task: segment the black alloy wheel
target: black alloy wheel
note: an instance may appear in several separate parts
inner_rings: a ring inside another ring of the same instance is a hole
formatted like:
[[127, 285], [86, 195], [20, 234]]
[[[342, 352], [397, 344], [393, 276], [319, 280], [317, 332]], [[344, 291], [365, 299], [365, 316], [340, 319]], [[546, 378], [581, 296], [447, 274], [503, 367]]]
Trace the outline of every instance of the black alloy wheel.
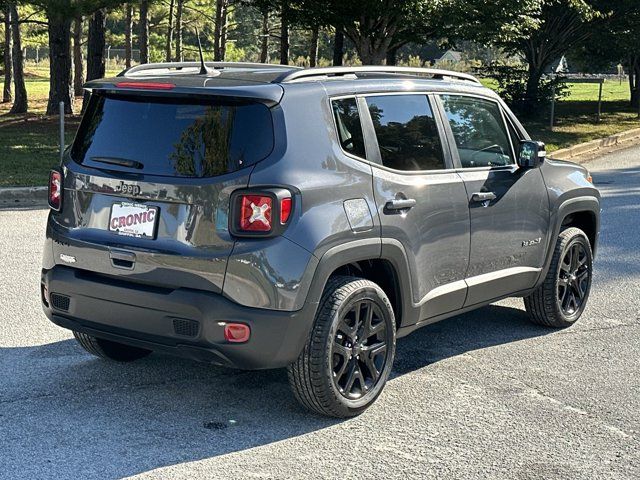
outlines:
[[582, 244], [577, 242], [570, 246], [567, 250], [561, 262], [558, 274], [558, 291], [557, 296], [558, 306], [566, 317], [572, 316], [581, 309], [590, 286], [591, 278], [591, 274], [589, 262], [589, 257], [586, 250]]
[[550, 327], [565, 328], [574, 324], [581, 316], [587, 304], [592, 282], [592, 269], [593, 257], [589, 239], [582, 230], [575, 227], [568, 227], [559, 234], [553, 253], [549, 268], [543, 282], [537, 289], [524, 299], [525, 307], [531, 320], [537, 324]]
[[334, 387], [345, 397], [352, 400], [359, 399], [374, 387], [379, 380], [387, 360], [388, 344], [387, 326], [379, 306], [369, 299], [364, 299], [352, 305], [350, 309], [344, 313], [339, 321], [338, 328], [333, 340], [332, 351], [332, 366]]

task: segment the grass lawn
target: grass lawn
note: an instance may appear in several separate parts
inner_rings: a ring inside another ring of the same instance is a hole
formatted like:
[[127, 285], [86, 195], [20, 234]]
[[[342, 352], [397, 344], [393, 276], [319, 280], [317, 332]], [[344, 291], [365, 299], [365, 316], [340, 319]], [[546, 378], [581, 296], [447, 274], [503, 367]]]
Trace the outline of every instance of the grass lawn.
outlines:
[[[46, 184], [49, 169], [58, 163], [58, 117], [49, 118], [44, 116], [49, 88], [48, 67], [29, 66], [26, 70], [30, 113], [26, 115], [8, 115], [10, 105], [0, 103], [0, 187], [42, 185]], [[636, 113], [628, 105], [629, 90], [626, 82], [608, 81], [603, 86], [602, 122], [596, 123], [598, 84], [570, 84], [570, 95], [556, 104], [556, 125], [552, 132], [549, 126], [549, 106], [536, 117], [540, 120], [525, 121], [525, 126], [533, 138], [545, 142], [549, 152], [587, 141], [604, 137], [640, 126]], [[71, 142], [80, 118], [75, 115], [66, 118], [66, 142]], [[81, 100], [76, 100], [74, 107], [75, 112], [80, 112]], [[483, 80], [486, 86], [495, 87], [495, 81]], [[106, 75], [115, 75], [118, 70], [109, 71]]]

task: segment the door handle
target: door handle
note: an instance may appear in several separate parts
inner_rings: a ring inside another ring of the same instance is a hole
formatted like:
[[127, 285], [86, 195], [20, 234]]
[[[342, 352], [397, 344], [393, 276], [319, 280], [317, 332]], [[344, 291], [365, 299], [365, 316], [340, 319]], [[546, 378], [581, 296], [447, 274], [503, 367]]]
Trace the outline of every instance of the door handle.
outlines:
[[385, 205], [385, 210], [390, 211], [394, 211], [407, 210], [413, 208], [417, 203], [415, 199], [394, 199], [389, 201]]
[[485, 202], [494, 200], [497, 198], [495, 193], [493, 192], [477, 192], [472, 194], [471, 199], [472, 202]]

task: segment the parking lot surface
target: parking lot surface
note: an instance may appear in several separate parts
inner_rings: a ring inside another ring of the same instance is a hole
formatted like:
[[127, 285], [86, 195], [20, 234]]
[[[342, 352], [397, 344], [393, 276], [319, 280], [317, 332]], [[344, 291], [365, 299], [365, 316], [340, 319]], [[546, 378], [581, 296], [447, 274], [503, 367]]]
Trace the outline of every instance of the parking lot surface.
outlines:
[[241, 372], [156, 354], [133, 364], [115, 364], [92, 358], [75, 343], [70, 332], [51, 325], [40, 309], [39, 274], [46, 210], [3, 210], [0, 218], [0, 478], [119, 478], [133, 476], [148, 478], [510, 478], [529, 479], [640, 478], [640, 146], [601, 157], [587, 164], [604, 196], [601, 237], [590, 303], [580, 323], [561, 332], [529, 324], [520, 299], [512, 299], [426, 327], [399, 341], [393, 377], [375, 405], [358, 418], [343, 421], [316, 417], [299, 408], [288, 388], [285, 371]]

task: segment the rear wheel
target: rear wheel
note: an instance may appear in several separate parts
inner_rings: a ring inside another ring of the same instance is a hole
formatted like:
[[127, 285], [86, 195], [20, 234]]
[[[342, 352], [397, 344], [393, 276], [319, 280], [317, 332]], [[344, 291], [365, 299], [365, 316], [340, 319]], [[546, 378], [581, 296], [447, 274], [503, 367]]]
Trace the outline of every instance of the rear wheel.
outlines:
[[299, 358], [288, 368], [289, 382], [296, 397], [303, 406], [319, 414], [343, 418], [358, 415], [371, 405], [378, 397], [385, 385], [391, 370], [395, 353], [395, 320], [392, 308], [384, 291], [376, 284], [368, 280], [349, 277], [334, 277], [328, 283], [320, 303], [312, 332]]
[[579, 319], [585, 308], [589, 296], [592, 279], [592, 253], [590, 244], [588, 239], [582, 230], [573, 227], [562, 231], [558, 238], [550, 267], [544, 282], [534, 293], [524, 299], [526, 309], [532, 321], [541, 325], [560, 328], [571, 326]]
[[123, 344], [91, 336], [81, 332], [73, 331], [74, 337], [83, 348], [88, 352], [98, 357], [120, 362], [131, 362], [145, 357], [152, 353], [150, 350], [144, 349]]

